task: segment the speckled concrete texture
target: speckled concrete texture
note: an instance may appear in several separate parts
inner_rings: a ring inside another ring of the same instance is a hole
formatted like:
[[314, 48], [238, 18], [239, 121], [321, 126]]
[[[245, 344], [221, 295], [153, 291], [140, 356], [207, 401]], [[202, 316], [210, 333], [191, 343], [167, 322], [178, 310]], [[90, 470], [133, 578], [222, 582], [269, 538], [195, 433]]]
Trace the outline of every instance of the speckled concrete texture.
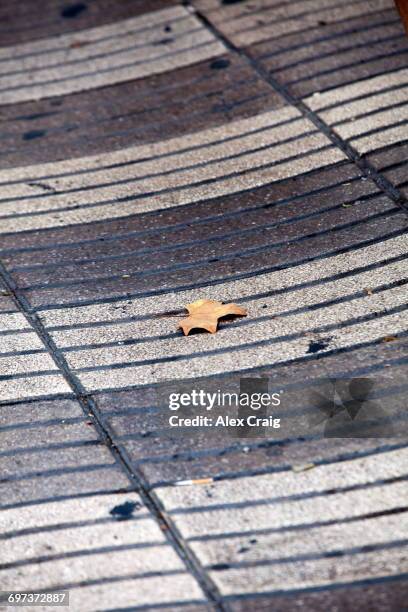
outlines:
[[[393, 0], [190, 0], [43, 2], [24, 1], [0, 6], [0, 540], [0, 585], [11, 590], [69, 589], [71, 610], [173, 610], [178, 612], [339, 611], [401, 612], [408, 601], [407, 526], [407, 176], [408, 42]], [[273, 414], [282, 421], [280, 428], [170, 426], [169, 396], [183, 389], [235, 393], [247, 384], [242, 378], [268, 379], [261, 384], [282, 397]], [[216, 334], [194, 333], [185, 338], [178, 326], [188, 303], [204, 298], [237, 303], [248, 310], [246, 318], [221, 320]]]

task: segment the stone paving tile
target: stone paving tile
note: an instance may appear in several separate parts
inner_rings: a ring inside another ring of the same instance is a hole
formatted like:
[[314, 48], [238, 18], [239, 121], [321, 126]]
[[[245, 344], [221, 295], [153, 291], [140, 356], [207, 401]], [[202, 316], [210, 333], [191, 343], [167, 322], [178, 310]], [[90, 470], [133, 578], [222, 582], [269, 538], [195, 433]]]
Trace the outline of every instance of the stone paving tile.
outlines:
[[2, 493], [3, 505], [26, 504], [38, 500], [64, 496], [84, 494], [112, 489], [128, 488], [128, 481], [118, 468], [112, 456], [106, 447], [101, 446], [91, 420], [86, 418], [78, 404], [71, 400], [49, 400], [42, 402], [35, 402], [1, 407], [0, 459], [2, 478], [0, 486]]
[[377, 170], [404, 193], [405, 169], [404, 147], [408, 138], [407, 121], [408, 98], [407, 73], [406, 68], [395, 72], [391, 71], [383, 75], [363, 80], [345, 87], [333, 89], [320, 95], [306, 98], [305, 103], [323, 119], [341, 138], [349, 143], [360, 155], [365, 157]]
[[0, 456], [2, 512], [0, 518], [1, 537], [6, 539], [8, 544], [0, 559], [0, 579], [3, 589], [49, 589], [72, 588], [70, 605], [76, 610], [94, 610], [96, 596], [110, 606], [132, 604], [137, 589], [139, 603], [174, 604], [205, 599], [194, 578], [187, 574], [183, 564], [138, 495], [129, 491], [129, 482], [106, 447], [101, 444], [93, 427], [77, 403], [71, 400], [51, 400], [2, 407], [0, 413]]
[[[248, 296], [248, 285], [243, 281], [223, 282], [213, 296], [223, 299], [243, 299], [250, 309], [251, 319], [244, 320], [232, 328], [228, 326], [216, 336], [184, 338], [174, 332], [178, 321], [173, 318], [156, 321], [154, 315], [172, 308], [182, 309], [183, 305], [197, 299], [200, 290], [180, 292], [176, 302], [174, 294], [163, 298], [149, 298], [130, 304], [105, 304], [68, 309], [45, 311], [40, 314], [47, 327], [71, 326], [71, 321], [81, 325], [79, 331], [72, 330], [65, 341], [65, 331], [51, 333], [58, 346], [75, 345], [64, 355], [72, 368], [86, 368], [78, 371], [78, 377], [88, 389], [95, 389], [126, 386], [130, 371], [134, 384], [226, 371], [270, 363], [271, 358], [276, 364], [294, 354], [300, 357], [308, 351], [309, 341], [301, 333], [297, 340], [290, 335], [293, 325], [304, 332], [324, 333], [325, 326], [344, 322], [347, 327], [332, 334], [336, 347], [356, 341], [346, 328], [359, 323], [359, 317], [382, 311], [385, 319], [372, 319], [368, 324], [366, 340], [381, 337], [393, 328], [396, 334], [400, 326], [398, 313], [387, 318], [388, 311], [404, 303], [404, 287], [380, 291], [376, 297], [368, 295], [364, 288], [368, 286], [372, 289], [388, 283], [399, 282], [404, 275], [405, 263], [399, 264], [341, 282], [335, 279], [340, 270], [351, 273], [349, 254], [331, 256], [321, 261], [320, 266], [328, 278], [334, 277], [333, 285], [321, 285], [305, 290], [303, 283], [313, 281], [320, 273], [316, 262], [289, 267], [285, 273], [280, 269], [254, 279]], [[405, 250], [406, 239], [403, 235], [380, 244], [354, 250], [353, 267], [361, 265], [398, 256]], [[98, 342], [96, 326], [109, 321], [120, 324], [122, 318], [129, 318], [127, 329], [122, 324], [117, 341], [111, 334], [111, 326], [107, 327], [107, 336], [100, 328], [99, 341], [106, 344], [106, 348], [93, 347], [92, 343]], [[318, 304], [321, 311], [297, 313], [290, 304], [294, 297], [293, 290], [299, 284], [299, 292], [294, 296], [304, 308], [309, 304]], [[273, 311], [265, 313], [264, 308], [266, 296], [285, 291], [291, 292], [271, 303]], [[234, 362], [230, 363], [230, 354], [224, 349], [235, 347]], [[267, 343], [266, 339], [276, 337], [277, 332], [282, 343]], [[145, 317], [138, 325], [130, 320], [133, 315]], [[340, 304], [327, 305], [331, 299], [341, 297]], [[178, 360], [176, 364], [168, 359], [171, 355]], [[325, 348], [329, 350], [334, 347], [328, 343]], [[345, 294], [350, 303], [344, 303]]]
[[[3, 534], [9, 544], [1, 560], [0, 573], [3, 589], [27, 588], [27, 583], [34, 589], [66, 588], [70, 590], [70, 606], [75, 610], [95, 610], [95, 600], [106, 609], [113, 607], [124, 607], [134, 603], [136, 590], [138, 604], [184, 606], [184, 602], [204, 600], [203, 594], [193, 578], [186, 573], [181, 562], [166, 540], [163, 533], [144, 507], [138, 495], [129, 492], [124, 494], [108, 493], [58, 501], [49, 500], [46, 504], [32, 504], [19, 508], [18, 512], [12, 509], [2, 511], [0, 523]], [[123, 521], [114, 510], [129, 506], [129, 515]]]
[[[382, 73], [405, 67], [407, 62], [408, 46], [403, 26], [399, 19], [392, 2], [349, 3], [343, 8], [339, 6], [338, 11], [330, 9], [325, 2], [319, 2], [322, 12], [317, 11], [312, 14], [313, 25], [305, 31], [285, 37], [279, 36], [275, 39], [251, 46], [248, 50], [249, 54], [282, 85], [294, 96], [300, 98], [337, 87], [341, 87]], [[357, 19], [347, 19], [347, 11], [350, 7], [361, 13], [368, 12]], [[305, 2], [297, 5], [309, 4]], [[370, 13], [373, 8], [378, 9]]]
[[[381, 236], [385, 237], [399, 231], [403, 231], [406, 226], [405, 217], [385, 198], [380, 198], [373, 206], [373, 211], [363, 206], [352, 206], [345, 210], [342, 206], [333, 212], [326, 215], [328, 228], [319, 228], [316, 220], [311, 219], [305, 235], [300, 226], [297, 236], [295, 231], [292, 239], [279, 241], [275, 238], [275, 245], [270, 250], [261, 228], [254, 229], [251, 239], [243, 253], [237, 250], [223, 254], [221, 243], [218, 252], [211, 249], [212, 243], [208, 239], [208, 251], [186, 266], [184, 262], [136, 273], [132, 273], [132, 269], [124, 267], [122, 274], [115, 274], [67, 283], [45, 284], [20, 289], [35, 308], [68, 304], [75, 305], [104, 301], [108, 298], [134, 298], [152, 294], [179, 291], [196, 286], [202, 286], [254, 275], [256, 272], [295, 266], [323, 254], [328, 256], [340, 249], [349, 250], [360, 247], [363, 229], [366, 241], [374, 241]], [[194, 278], [201, 280], [192, 283], [192, 271], [194, 266]], [[254, 242], [258, 235], [260, 244]], [[193, 248], [186, 253], [193, 253]]]
[[[244, 3], [220, 4], [215, 1], [197, 0], [194, 4], [199, 13], [204, 14], [216, 28], [248, 55], [293, 97], [301, 99], [343, 139], [349, 142], [360, 154], [372, 159], [371, 153], [377, 150], [392, 155], [398, 143], [407, 141], [408, 136], [406, 126], [406, 70], [408, 46], [405, 30], [392, 0], [375, 0], [368, 3], [335, 1], [332, 8], [327, 2], [306, 0], [282, 5], [273, 1], [250, 4]], [[385, 173], [397, 188], [404, 182], [392, 170]], [[374, 166], [382, 172], [388, 168], [374, 162]]]
[[[313, 431], [306, 423], [303, 431], [299, 426], [272, 436], [264, 435], [259, 438], [238, 437], [235, 432], [220, 430], [209, 432], [203, 429], [178, 431], [168, 425], [168, 407], [162, 401], [173, 391], [181, 392], [174, 383], [163, 387], [148, 385], [133, 390], [111, 393], [101, 393], [95, 396], [103, 421], [118, 445], [123, 448], [135, 467], [150, 485], [184, 479], [209, 477], [220, 478], [238, 473], [269, 470], [278, 472], [291, 466], [323, 461], [333, 462], [338, 458], [373, 452], [383, 445], [387, 446], [387, 440], [365, 439], [322, 439], [318, 429]], [[272, 389], [285, 389], [282, 417], [287, 425], [288, 414], [305, 405], [305, 395], [317, 379], [327, 376], [338, 377], [369, 376], [375, 381], [376, 395], [387, 398], [386, 402], [389, 409], [393, 406], [398, 414], [404, 411], [404, 383], [406, 376], [406, 341], [400, 341], [373, 347], [356, 349], [349, 353], [329, 355], [300, 363], [272, 368], [268, 367], [234, 375], [193, 379], [191, 384], [210, 392], [221, 389], [225, 392], [237, 392], [241, 376], [267, 376]], [[405, 429], [400, 429], [403, 441]]]
[[[199, 487], [171, 487], [158, 490], [168, 513], [172, 516], [202, 562], [211, 571], [211, 575], [224, 595], [277, 590], [281, 592], [320, 586], [330, 583], [331, 587], [347, 582], [371, 577], [386, 578], [398, 574], [406, 556], [406, 529], [403, 514], [392, 517], [392, 512], [400, 507], [401, 498], [408, 489], [405, 481], [398, 482], [399, 475], [404, 476], [403, 459], [406, 448], [382, 455], [356, 459], [336, 465], [323, 466], [300, 473], [289, 472], [284, 479], [278, 474], [215, 483]], [[383, 488], [383, 480], [396, 479], [395, 483]], [[366, 518], [367, 508], [379, 518]], [[323, 554], [321, 546], [323, 532], [325, 545]], [[348, 501], [346, 506], [343, 501], [346, 491]], [[334, 566], [331, 556], [336, 558]]]

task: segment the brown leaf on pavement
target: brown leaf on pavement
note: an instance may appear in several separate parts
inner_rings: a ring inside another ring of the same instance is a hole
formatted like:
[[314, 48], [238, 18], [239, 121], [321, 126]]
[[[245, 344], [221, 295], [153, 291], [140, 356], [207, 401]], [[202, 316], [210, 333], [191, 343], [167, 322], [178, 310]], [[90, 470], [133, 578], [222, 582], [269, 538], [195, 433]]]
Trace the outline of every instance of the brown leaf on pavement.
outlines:
[[191, 330], [196, 328], [208, 330], [211, 333], [216, 333], [219, 319], [228, 315], [247, 316], [247, 311], [236, 304], [222, 304], [221, 302], [213, 300], [202, 299], [186, 306], [189, 316], [181, 321], [178, 326], [183, 330], [184, 335], [188, 335]]

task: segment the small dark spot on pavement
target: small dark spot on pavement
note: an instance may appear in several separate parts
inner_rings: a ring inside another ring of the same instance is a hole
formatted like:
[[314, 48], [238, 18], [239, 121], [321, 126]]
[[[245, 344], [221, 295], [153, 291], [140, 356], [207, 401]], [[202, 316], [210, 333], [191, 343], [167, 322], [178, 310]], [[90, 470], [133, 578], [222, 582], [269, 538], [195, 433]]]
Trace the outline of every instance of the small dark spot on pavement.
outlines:
[[324, 339], [315, 340], [311, 340], [308, 348], [307, 353], [316, 353], [324, 349], [329, 345], [331, 338], [322, 338]]
[[30, 140], [42, 137], [46, 134], [46, 130], [31, 130], [29, 131], [24, 133], [23, 136], [23, 140], [27, 141]]
[[230, 64], [230, 61], [226, 59], [222, 58], [218, 59], [217, 59], [211, 62], [210, 67], [212, 69], [217, 69], [215, 70], [227, 68]]
[[221, 0], [221, 4], [226, 5], [236, 4], [246, 1], [244, 0]]
[[167, 37], [158, 41], [152, 42], [153, 46], [165, 45], [174, 42], [174, 38], [172, 37]]
[[218, 563], [220, 564], [215, 564], [210, 566], [210, 569], [217, 571], [221, 571], [229, 569], [230, 565], [226, 563]]
[[63, 8], [61, 12], [61, 16], [65, 18], [74, 18], [87, 9], [87, 8], [86, 4], [82, 3], [76, 3], [68, 5], [67, 6]]
[[170, 25], [166, 25], [164, 28], [165, 33], [166, 32], [170, 32], [172, 31], [172, 27]]
[[29, 182], [28, 185], [33, 187], [37, 187], [42, 189], [46, 191], [50, 191], [55, 192], [55, 189], [47, 184], [46, 183], [36, 182]]
[[133, 502], [127, 501], [120, 505], [118, 505], [112, 508], [109, 513], [118, 520], [127, 520], [131, 518], [135, 510], [141, 509], [141, 504], [137, 502]]

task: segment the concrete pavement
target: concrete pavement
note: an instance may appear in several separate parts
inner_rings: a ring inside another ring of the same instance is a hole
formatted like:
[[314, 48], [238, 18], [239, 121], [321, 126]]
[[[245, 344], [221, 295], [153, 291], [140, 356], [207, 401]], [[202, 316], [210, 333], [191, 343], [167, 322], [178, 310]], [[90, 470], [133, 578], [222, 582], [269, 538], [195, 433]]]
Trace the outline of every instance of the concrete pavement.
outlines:
[[[296, 2], [211, 0], [134, 2], [101, 0], [60, 5], [26, 1], [0, 7], [0, 366], [0, 589], [7, 590], [69, 589], [72, 611], [99, 610], [281, 610], [401, 612], [408, 601], [407, 511], [406, 326], [408, 41], [392, 0], [346, 1], [300, 0]], [[282, 419], [303, 424], [295, 432], [242, 438], [227, 431], [171, 431], [161, 399], [182, 385], [235, 392], [242, 377], [268, 377], [270, 388], [283, 390]], [[370, 378], [375, 383], [373, 400], [395, 412], [393, 436], [328, 438], [302, 420], [311, 388], [320, 380]], [[183, 336], [176, 323], [185, 305], [202, 297], [236, 302], [248, 309], [248, 318], [222, 322], [218, 333]], [[204, 484], [177, 485], [178, 481], [204, 479]]]

